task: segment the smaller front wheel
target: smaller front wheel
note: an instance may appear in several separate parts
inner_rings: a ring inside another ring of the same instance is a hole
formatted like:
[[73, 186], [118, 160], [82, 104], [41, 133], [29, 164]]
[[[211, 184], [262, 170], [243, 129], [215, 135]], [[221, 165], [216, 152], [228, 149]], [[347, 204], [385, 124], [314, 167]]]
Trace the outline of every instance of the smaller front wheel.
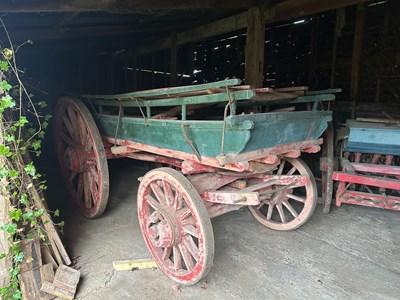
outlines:
[[278, 178], [280, 176], [288, 178], [292, 177], [292, 182], [303, 182], [303, 184], [276, 185], [272, 187], [271, 192], [267, 191], [268, 198], [261, 200], [261, 204], [257, 206], [250, 206], [249, 208], [254, 217], [263, 225], [274, 230], [287, 231], [295, 229], [306, 223], [313, 213], [317, 202], [317, 190], [315, 180], [311, 171], [308, 167], [301, 159], [285, 158], [280, 165], [274, 175]]
[[186, 177], [176, 170], [169, 168], [158, 168], [147, 173], [140, 184], [138, 192], [138, 214], [141, 230], [145, 241], [153, 257], [161, 270], [172, 279], [184, 285], [193, 285], [207, 275], [213, 263], [214, 251], [214, 237], [211, 222], [204, 204], [197, 191]]

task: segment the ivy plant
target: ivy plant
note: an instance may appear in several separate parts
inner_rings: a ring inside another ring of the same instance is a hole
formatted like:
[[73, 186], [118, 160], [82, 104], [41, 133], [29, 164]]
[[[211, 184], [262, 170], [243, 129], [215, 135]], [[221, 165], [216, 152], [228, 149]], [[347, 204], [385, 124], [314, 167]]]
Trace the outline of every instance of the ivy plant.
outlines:
[[[26, 88], [20, 76], [21, 72], [18, 68], [15, 53], [20, 46], [14, 47], [1, 17], [0, 23], [5, 31], [10, 46], [6, 47], [0, 46], [0, 110], [1, 134], [0, 155], [3, 159], [4, 164], [0, 165], [0, 179], [7, 183], [6, 188], [10, 201], [9, 222], [0, 227], [0, 229], [8, 234], [9, 252], [12, 257], [12, 265], [9, 271], [10, 279], [9, 285], [0, 289], [0, 299], [22, 299], [22, 294], [19, 285], [18, 275], [20, 271], [20, 265], [24, 258], [24, 254], [21, 250], [21, 239], [38, 237], [46, 243], [46, 234], [43, 229], [41, 218], [45, 211], [36, 205], [30, 194], [30, 189], [35, 188], [39, 191], [46, 189], [46, 183], [38, 172], [33, 162], [25, 164], [23, 159], [27, 154], [41, 156], [42, 141], [51, 116], [47, 114], [43, 116], [40, 112], [47, 104], [43, 101], [34, 101], [33, 97]], [[0, 260], [8, 257], [6, 253], [0, 253]], [[28, 185], [27, 181], [32, 183]], [[36, 185], [34, 188], [32, 182]]]

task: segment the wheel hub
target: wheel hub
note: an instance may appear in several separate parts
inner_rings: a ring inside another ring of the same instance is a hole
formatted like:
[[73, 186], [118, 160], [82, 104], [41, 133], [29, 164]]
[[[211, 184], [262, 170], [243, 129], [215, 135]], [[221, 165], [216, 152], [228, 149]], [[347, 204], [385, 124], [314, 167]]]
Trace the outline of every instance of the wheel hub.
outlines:
[[83, 158], [82, 154], [80, 150], [74, 147], [69, 147], [65, 152], [65, 159], [67, 167], [67, 168], [73, 172], [80, 173], [78, 172], [83, 172], [84, 169], [83, 164]]
[[165, 211], [162, 212], [154, 211], [147, 220], [146, 229], [147, 229], [147, 233], [151, 243], [156, 247], [171, 247], [177, 244], [179, 240], [178, 223], [177, 218]]

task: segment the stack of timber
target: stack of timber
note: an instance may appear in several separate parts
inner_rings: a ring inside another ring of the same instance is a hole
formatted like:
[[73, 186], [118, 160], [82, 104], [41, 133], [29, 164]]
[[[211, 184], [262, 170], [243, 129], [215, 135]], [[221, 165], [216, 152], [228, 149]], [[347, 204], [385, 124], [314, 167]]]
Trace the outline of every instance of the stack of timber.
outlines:
[[[25, 183], [29, 188], [29, 195], [37, 209], [43, 209], [44, 213], [41, 216], [41, 220], [44, 230], [46, 243], [41, 245], [39, 238], [22, 240], [22, 250], [24, 254], [24, 259], [20, 267], [19, 281], [23, 299], [42, 300], [53, 299], [57, 296], [64, 299], [73, 299], [79, 278], [79, 272], [74, 278], [74, 287], [70, 285], [68, 290], [63, 294], [63, 290], [57, 293], [50, 293], [47, 289], [43, 289], [43, 285], [46, 286], [53, 284], [58, 274], [58, 283], [64, 279], [63, 274], [68, 270], [74, 270], [69, 272], [75, 272], [75, 270], [64, 265], [71, 265], [71, 260], [68, 255], [54, 224], [49, 214], [43, 191], [36, 189], [37, 184], [27, 173], [23, 174]], [[25, 156], [20, 155], [19, 159], [22, 164], [27, 164], [31, 162], [29, 155], [25, 153]], [[54, 271], [57, 270], [55, 278]]]
[[[46, 247], [41, 248], [39, 238], [34, 239], [26, 239], [21, 242], [21, 247], [24, 254], [24, 259], [20, 266], [19, 281], [23, 299], [36, 300], [48, 300], [57, 297], [70, 300], [74, 298], [80, 276], [80, 272], [64, 265], [57, 266], [56, 262], [53, 260], [48, 261], [49, 256], [46, 253]], [[53, 273], [57, 270], [55, 274]]]

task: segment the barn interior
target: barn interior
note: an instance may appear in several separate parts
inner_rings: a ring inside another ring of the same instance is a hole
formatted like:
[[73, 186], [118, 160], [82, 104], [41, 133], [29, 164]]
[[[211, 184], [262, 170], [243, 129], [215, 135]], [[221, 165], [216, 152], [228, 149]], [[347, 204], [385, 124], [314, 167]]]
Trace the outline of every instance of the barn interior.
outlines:
[[[400, 19], [396, 16], [400, 8], [400, 2], [395, 0], [348, 0], [326, 1], [307, 0], [153, 1], [36, 0], [32, 1], [1, 1], [0, 6], [2, 28], [0, 38], [3, 49], [13, 45], [21, 77], [36, 101], [45, 101], [44, 114], [54, 114], [58, 98], [67, 95], [93, 94], [98, 95], [117, 94], [151, 89], [202, 84], [233, 78], [243, 79], [243, 84], [274, 89], [307, 86], [309, 91], [340, 88], [341, 92], [325, 108], [333, 112], [333, 123], [335, 127], [351, 118], [381, 118], [391, 120], [400, 120]], [[48, 182], [48, 204], [51, 210], [61, 209], [59, 221], [64, 220], [64, 242], [75, 267], [82, 273], [76, 299], [127, 299], [135, 297], [164, 299], [175, 297], [201, 299], [246, 298], [255, 299], [342, 299], [397, 299], [399, 294], [400, 262], [398, 233], [400, 229], [398, 212], [359, 206], [344, 206], [332, 209], [331, 214], [323, 214], [320, 203], [308, 223], [292, 232], [272, 231], [255, 222], [249, 211], [242, 209], [213, 220], [216, 251], [212, 270], [206, 279], [191, 287], [177, 286], [159, 270], [114, 271], [112, 261], [151, 257], [140, 233], [136, 209], [137, 180], [155, 165], [129, 159], [109, 160], [110, 180], [109, 204], [104, 214], [93, 220], [82, 217], [71, 203], [59, 169], [55, 147], [53, 117], [46, 133], [41, 156], [33, 159]], [[310, 154], [303, 157], [317, 178], [321, 177], [319, 154]], [[223, 107], [212, 110], [206, 108], [196, 112], [206, 117], [220, 115]], [[265, 111], [265, 107], [250, 107], [250, 112]]]

